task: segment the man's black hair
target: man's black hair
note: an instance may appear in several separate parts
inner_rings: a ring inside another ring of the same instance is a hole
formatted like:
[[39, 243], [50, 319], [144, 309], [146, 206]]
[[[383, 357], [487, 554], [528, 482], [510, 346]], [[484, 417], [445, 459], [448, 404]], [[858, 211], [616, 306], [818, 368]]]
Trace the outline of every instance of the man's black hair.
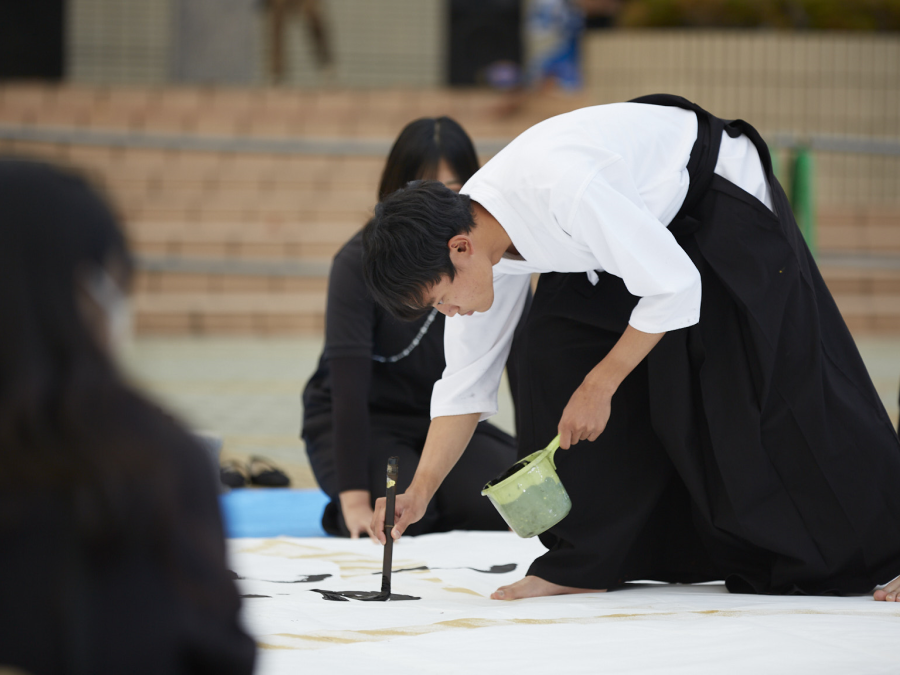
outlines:
[[363, 229], [363, 268], [365, 281], [375, 300], [394, 316], [405, 321], [415, 319], [429, 309], [425, 296], [428, 290], [444, 277], [454, 280], [456, 271], [450, 257], [448, 242], [456, 235], [470, 232], [474, 226], [469, 196], [457, 194], [438, 181], [420, 179], [393, 193], [375, 207], [375, 215]]

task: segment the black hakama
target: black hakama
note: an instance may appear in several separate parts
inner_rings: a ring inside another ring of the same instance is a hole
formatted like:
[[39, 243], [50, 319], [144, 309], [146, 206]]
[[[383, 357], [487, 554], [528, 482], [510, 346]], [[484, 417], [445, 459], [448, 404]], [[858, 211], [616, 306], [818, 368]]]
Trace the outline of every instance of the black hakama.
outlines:
[[[549, 551], [533, 563], [529, 573], [561, 585], [606, 589], [636, 578], [686, 583], [723, 578], [731, 592], [837, 594], [866, 592], [900, 574], [900, 443], [847, 328], [796, 225], [789, 202], [773, 174], [767, 147], [754, 129], [742, 121], [727, 123], [678, 97], [654, 96], [636, 101], [693, 109], [698, 115], [699, 131], [688, 168], [692, 183], [682, 209], [669, 228], [700, 271], [702, 282], [701, 318], [697, 325], [668, 333], [614, 394], [608, 427], [595, 443], [583, 442], [556, 455], [559, 473], [574, 503], [569, 516], [541, 537]], [[556, 434], [560, 416], [572, 393], [621, 336], [637, 298], [629, 294], [620, 279], [604, 273], [595, 287], [581, 274], [542, 274], [525, 329], [518, 422], [521, 455], [542, 447]], [[713, 172], [723, 128], [733, 137], [745, 133], [757, 147], [771, 190], [776, 215], [753, 196]]]

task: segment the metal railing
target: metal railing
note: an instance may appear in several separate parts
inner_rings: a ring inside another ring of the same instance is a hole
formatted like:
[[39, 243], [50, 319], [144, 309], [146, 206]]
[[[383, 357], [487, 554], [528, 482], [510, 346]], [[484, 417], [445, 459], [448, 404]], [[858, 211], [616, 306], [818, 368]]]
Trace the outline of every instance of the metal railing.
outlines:
[[[111, 130], [99, 130], [71, 127], [59, 127], [4, 125], [0, 124], [0, 140], [70, 145], [227, 153], [375, 157], [386, 158], [394, 141], [390, 139], [369, 139], [302, 137], [280, 138], [276, 137], [226, 136], [187, 134], [164, 134], [160, 133]], [[497, 154], [511, 139], [482, 139], [477, 142], [478, 152], [487, 155]]]
[[[803, 135], [783, 133], [770, 136], [770, 147], [775, 174], [788, 194], [799, 227], [813, 254], [817, 253], [818, 241], [816, 211], [818, 202], [816, 192], [817, 187], [815, 153], [820, 152], [870, 155], [900, 158], [900, 139], [869, 138], [828, 135]], [[884, 263], [888, 256], [829, 256], [832, 265], [836, 261], [850, 262], [856, 267], [864, 257], [871, 267], [872, 262]], [[787, 160], [782, 162], [779, 151], [787, 152]], [[897, 267], [891, 263], [890, 268]]]
[[[390, 139], [300, 138], [202, 136], [194, 134], [172, 134], [76, 128], [0, 125], [0, 140], [67, 145], [252, 154], [384, 157], [391, 147]], [[768, 135], [776, 174], [788, 193], [799, 226], [813, 252], [817, 254], [817, 154], [822, 153], [864, 156], [900, 160], [900, 139], [778, 133]], [[308, 277], [327, 275], [328, 265], [320, 263], [269, 261], [224, 261], [144, 255], [139, 258], [141, 269], [157, 271]], [[893, 255], [862, 255], [827, 253], [826, 258], [831, 265], [900, 269], [900, 261]], [[496, 154], [510, 139], [478, 139], [477, 148], [484, 155]]]

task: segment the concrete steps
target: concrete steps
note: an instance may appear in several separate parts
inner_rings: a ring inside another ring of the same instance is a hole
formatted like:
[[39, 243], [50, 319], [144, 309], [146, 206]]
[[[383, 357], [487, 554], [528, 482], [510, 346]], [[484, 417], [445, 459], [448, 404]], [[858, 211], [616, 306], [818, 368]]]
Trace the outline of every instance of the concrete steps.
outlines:
[[872, 207], [833, 208], [820, 212], [818, 221], [819, 267], [851, 332], [858, 335], [877, 335], [900, 334], [900, 210]]
[[[584, 97], [550, 97], [534, 100], [513, 116], [497, 114], [498, 97], [490, 92], [447, 90], [332, 91], [190, 88], [119, 88], [14, 84], [0, 86], [0, 128], [70, 129], [68, 140], [0, 140], [0, 152], [31, 154], [78, 168], [106, 192], [121, 214], [141, 267], [135, 286], [135, 325], [140, 334], [262, 334], [322, 332], [328, 264], [335, 252], [370, 216], [384, 159], [384, 150], [406, 122], [419, 116], [449, 114], [462, 123], [483, 148], [513, 136], [544, 118], [591, 103]], [[852, 330], [867, 333], [900, 332], [900, 210], [872, 207], [820, 208], [818, 239], [822, 272]], [[222, 149], [187, 149], [190, 140], [219, 137], [278, 141], [266, 151]], [[277, 144], [299, 138], [332, 139], [335, 150], [280, 152]], [[105, 144], [78, 132], [119, 133], [118, 139]]]
[[868, 267], [862, 258], [856, 265], [851, 264], [835, 265], [833, 261], [842, 257], [823, 253], [821, 257], [820, 270], [851, 332], [858, 335], [875, 335], [900, 334], [900, 269]]
[[275, 293], [269, 292], [189, 292], [183, 291], [159, 293], [152, 292], [136, 293], [133, 303], [134, 329], [138, 335], [247, 335], [320, 334], [324, 329], [324, 291], [319, 289]]
[[536, 99], [512, 115], [500, 114], [501, 97], [495, 93], [478, 89], [315, 90], [284, 88], [148, 87], [112, 87], [81, 85], [51, 86], [25, 83], [4, 85], [0, 90], [0, 124], [58, 127], [75, 126], [90, 129], [114, 129], [144, 132], [233, 136], [272, 136], [285, 137], [315, 135], [342, 138], [393, 138], [407, 121], [424, 116], [449, 115], [463, 124], [472, 136], [484, 138], [514, 136], [542, 119], [593, 103], [587, 94], [547, 96]]
[[250, 260], [313, 260], [330, 259], [342, 244], [364, 225], [367, 215], [364, 210], [355, 221], [321, 222], [317, 220], [296, 220], [288, 222], [261, 222], [257, 220], [242, 222], [191, 222], [187, 221], [159, 222], [138, 222], [131, 225], [128, 230], [132, 245], [138, 254], [191, 258], [220, 258]]

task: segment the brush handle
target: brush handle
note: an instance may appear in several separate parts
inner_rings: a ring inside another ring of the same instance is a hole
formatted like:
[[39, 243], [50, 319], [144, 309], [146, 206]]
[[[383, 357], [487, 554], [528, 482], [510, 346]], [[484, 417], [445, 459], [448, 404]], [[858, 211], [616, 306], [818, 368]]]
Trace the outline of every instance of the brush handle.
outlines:
[[399, 473], [399, 458], [395, 456], [388, 459], [386, 482], [386, 504], [384, 526], [384, 531], [386, 539], [384, 550], [382, 577], [382, 594], [390, 594], [391, 587], [392, 551], [393, 539], [391, 533], [394, 523], [394, 515], [396, 491], [396, 484]]

